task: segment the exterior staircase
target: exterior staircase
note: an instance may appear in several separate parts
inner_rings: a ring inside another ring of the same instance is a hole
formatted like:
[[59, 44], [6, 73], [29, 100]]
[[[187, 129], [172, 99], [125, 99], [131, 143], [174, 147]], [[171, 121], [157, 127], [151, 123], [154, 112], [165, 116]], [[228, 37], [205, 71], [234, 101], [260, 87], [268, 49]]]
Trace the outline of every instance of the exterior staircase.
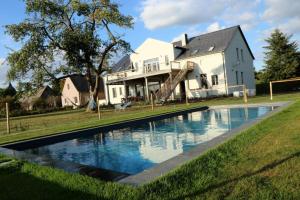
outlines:
[[194, 69], [195, 65], [195, 63], [190, 61], [187, 61], [183, 68], [181, 68], [179, 72], [173, 77], [173, 74], [166, 80], [161, 88], [155, 93], [156, 99], [156, 103], [160, 103], [164, 104], [166, 102], [173, 92], [178, 84], [183, 80], [185, 79], [186, 74]]

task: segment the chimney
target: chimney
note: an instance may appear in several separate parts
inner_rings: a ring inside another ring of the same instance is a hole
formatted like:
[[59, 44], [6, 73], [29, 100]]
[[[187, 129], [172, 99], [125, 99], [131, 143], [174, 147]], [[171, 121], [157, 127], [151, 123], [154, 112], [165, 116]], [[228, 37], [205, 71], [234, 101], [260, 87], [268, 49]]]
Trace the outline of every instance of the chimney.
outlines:
[[188, 43], [188, 35], [186, 33], [182, 35], [182, 40], [181, 38], [182, 46], [186, 46]]

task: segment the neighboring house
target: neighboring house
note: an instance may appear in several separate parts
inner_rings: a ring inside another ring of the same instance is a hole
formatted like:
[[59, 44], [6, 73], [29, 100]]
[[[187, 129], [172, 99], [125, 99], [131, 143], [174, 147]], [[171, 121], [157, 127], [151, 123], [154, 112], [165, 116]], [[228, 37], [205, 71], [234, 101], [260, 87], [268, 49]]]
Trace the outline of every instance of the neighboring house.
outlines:
[[[70, 75], [63, 78], [63, 84], [61, 100], [62, 100], [62, 107], [71, 106], [75, 107], [73, 108], [84, 106], [88, 104], [90, 97], [89, 88], [89, 84], [86, 78], [82, 75], [81, 75], [73, 74], [75, 75]], [[103, 81], [100, 82], [100, 87], [98, 95], [99, 100], [105, 100], [104, 87]]]
[[55, 95], [53, 90], [49, 86], [45, 86], [45, 87], [40, 88], [36, 93], [35, 95], [27, 97], [24, 97], [20, 99], [21, 105], [24, 109], [28, 110], [32, 110], [35, 108], [49, 108], [58, 107], [60, 104], [60, 97]]
[[254, 57], [245, 38], [240, 26], [233, 27], [189, 38], [185, 33], [181, 40], [171, 43], [166, 42], [153, 39], [148, 39], [130, 55], [123, 57], [117, 64], [112, 67], [112, 72], [105, 77], [107, 101], [113, 104], [121, 102], [122, 98], [132, 98], [137, 97], [149, 100], [151, 94], [161, 101], [165, 101], [169, 99], [182, 98], [188, 97], [189, 98], [203, 98], [211, 96], [230, 95], [237, 90], [242, 90], [242, 87], [232, 87], [239, 85], [245, 85], [251, 95], [255, 94], [255, 85], [253, 61]]

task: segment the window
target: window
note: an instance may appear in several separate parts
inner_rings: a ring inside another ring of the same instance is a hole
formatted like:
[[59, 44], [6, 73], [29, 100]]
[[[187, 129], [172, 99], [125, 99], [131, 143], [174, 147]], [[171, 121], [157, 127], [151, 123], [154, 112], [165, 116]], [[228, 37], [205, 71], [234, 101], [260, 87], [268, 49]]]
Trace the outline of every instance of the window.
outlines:
[[237, 47], [236, 49], [237, 61], [240, 61], [239, 54], [239, 49]]
[[244, 62], [244, 58], [243, 49], [241, 49], [241, 56], [242, 62]]
[[165, 64], [168, 65], [169, 65], [169, 58], [167, 54], [165, 57]]
[[211, 46], [208, 51], [213, 51], [214, 47], [215, 46]]
[[144, 61], [144, 69], [145, 67], [144, 71], [147, 72], [145, 73], [155, 71], [159, 70], [159, 58], [152, 58], [154, 59], [149, 59]]
[[76, 97], [74, 97], [74, 103], [77, 104], [78, 102], [78, 98]]
[[207, 75], [205, 74], [200, 74], [200, 80], [201, 88], [203, 88], [207, 89], [208, 88], [207, 79]]
[[67, 85], [67, 89], [69, 90], [70, 89], [70, 85], [68, 83]]
[[119, 94], [122, 95], [123, 95], [122, 87], [120, 87], [119, 90]]
[[244, 79], [243, 72], [241, 72], [241, 84], [244, 84]]
[[135, 71], [138, 71], [138, 62], [135, 62]]
[[116, 88], [112, 88], [113, 96], [113, 98], [116, 98], [117, 96]]
[[239, 84], [238, 75], [238, 71], [236, 71], [236, 84], [238, 85]]
[[64, 101], [65, 99], [65, 104], [67, 104], [67, 99], [65, 97]]
[[212, 81], [212, 85], [218, 85], [218, 75], [212, 75], [211, 77]]

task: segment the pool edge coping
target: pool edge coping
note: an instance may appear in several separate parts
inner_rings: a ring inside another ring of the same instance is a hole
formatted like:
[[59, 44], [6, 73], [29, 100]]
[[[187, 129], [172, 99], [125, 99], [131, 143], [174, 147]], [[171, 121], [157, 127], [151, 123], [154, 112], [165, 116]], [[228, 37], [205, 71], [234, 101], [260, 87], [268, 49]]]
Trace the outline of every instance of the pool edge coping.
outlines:
[[264, 106], [278, 106], [278, 108], [271, 111], [255, 119], [245, 123], [239, 127], [233, 129], [213, 139], [203, 143], [197, 145], [188, 152], [184, 152], [172, 158], [167, 160], [137, 174], [129, 176], [119, 180], [118, 182], [124, 184], [128, 184], [134, 186], [138, 186], [146, 184], [156, 180], [162, 177], [172, 171], [178, 168], [182, 165], [206, 153], [207, 151], [220, 145], [240, 134], [244, 131], [260, 123], [264, 120], [282, 111], [294, 103], [296, 101], [281, 101], [283, 102], [265, 103], [246, 104], [226, 105], [222, 105], [210, 106], [209, 109], [226, 108], [238, 108]]

